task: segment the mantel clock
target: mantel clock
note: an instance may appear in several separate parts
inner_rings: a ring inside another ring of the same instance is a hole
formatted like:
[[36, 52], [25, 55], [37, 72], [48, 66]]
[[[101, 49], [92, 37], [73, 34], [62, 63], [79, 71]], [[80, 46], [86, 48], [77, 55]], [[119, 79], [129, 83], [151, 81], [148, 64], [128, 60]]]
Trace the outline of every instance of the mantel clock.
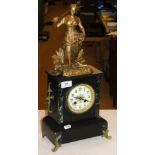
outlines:
[[[70, 9], [70, 15], [67, 15], [61, 19], [58, 16], [53, 19], [56, 27], [63, 25], [65, 25], [67, 30], [64, 38], [63, 47], [59, 49], [53, 57], [53, 60], [55, 67], [53, 70], [47, 70], [48, 86], [48, 95], [47, 99], [48, 103], [48, 115], [42, 121], [42, 135], [47, 137], [55, 146], [52, 151], [56, 151], [59, 148], [61, 144], [68, 143], [74, 141], [97, 136], [101, 135], [107, 138], [111, 138], [108, 135], [108, 123], [106, 120], [99, 116], [100, 96], [100, 89], [102, 82], [102, 78], [103, 74], [101, 71], [90, 65], [85, 64], [85, 60], [83, 58], [83, 50], [81, 45], [84, 40], [85, 34], [84, 28], [82, 25], [81, 21], [78, 17], [74, 15], [78, 7], [76, 4], [71, 4]], [[76, 29], [77, 25], [80, 29], [78, 32]]]

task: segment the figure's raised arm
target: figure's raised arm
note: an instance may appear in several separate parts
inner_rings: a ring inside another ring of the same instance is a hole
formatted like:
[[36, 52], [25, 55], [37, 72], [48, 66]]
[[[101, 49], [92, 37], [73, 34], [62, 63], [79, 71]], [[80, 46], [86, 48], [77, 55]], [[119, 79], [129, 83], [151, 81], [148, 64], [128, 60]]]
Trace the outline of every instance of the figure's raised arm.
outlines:
[[59, 27], [65, 23], [65, 17], [63, 18], [57, 23], [57, 27]]
[[65, 23], [65, 18], [62, 18], [59, 22], [59, 18], [58, 17], [54, 17], [53, 20], [54, 24], [55, 22], [56, 27], [59, 27]]

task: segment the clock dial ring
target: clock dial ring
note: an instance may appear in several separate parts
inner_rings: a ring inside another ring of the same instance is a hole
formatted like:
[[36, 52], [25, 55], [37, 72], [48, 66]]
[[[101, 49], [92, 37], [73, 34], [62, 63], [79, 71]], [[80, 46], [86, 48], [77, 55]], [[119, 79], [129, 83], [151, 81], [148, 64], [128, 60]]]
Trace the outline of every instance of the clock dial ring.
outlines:
[[81, 114], [86, 112], [94, 105], [95, 99], [95, 91], [92, 86], [91, 86], [87, 84], [81, 83], [76, 85], [68, 91], [66, 98], [66, 103], [67, 109], [71, 112], [75, 114]]

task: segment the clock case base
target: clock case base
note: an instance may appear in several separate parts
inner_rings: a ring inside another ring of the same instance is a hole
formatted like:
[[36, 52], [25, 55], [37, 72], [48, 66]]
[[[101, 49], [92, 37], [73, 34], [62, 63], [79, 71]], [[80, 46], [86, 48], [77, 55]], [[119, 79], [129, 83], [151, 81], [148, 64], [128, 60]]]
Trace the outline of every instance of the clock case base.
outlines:
[[42, 134], [43, 138], [45, 136], [56, 146], [54, 147], [58, 147], [62, 144], [71, 142], [79, 140], [102, 135], [104, 134], [102, 133], [108, 129], [108, 122], [104, 119], [102, 117], [94, 118], [86, 120], [82, 120], [80, 121], [67, 124], [59, 124], [53, 119], [49, 116], [47, 116], [43, 118], [42, 123]]

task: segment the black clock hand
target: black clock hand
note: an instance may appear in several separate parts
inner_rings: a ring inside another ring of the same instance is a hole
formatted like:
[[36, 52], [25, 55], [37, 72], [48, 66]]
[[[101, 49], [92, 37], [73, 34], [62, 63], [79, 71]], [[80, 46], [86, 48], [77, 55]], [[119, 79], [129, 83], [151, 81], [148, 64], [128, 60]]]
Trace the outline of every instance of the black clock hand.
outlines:
[[77, 97], [79, 96], [73, 98], [75, 98], [80, 100], [84, 100], [83, 99], [82, 97]]
[[84, 99], [81, 97], [74, 97], [74, 98], [82, 100], [85, 102], [88, 102], [88, 100]]

